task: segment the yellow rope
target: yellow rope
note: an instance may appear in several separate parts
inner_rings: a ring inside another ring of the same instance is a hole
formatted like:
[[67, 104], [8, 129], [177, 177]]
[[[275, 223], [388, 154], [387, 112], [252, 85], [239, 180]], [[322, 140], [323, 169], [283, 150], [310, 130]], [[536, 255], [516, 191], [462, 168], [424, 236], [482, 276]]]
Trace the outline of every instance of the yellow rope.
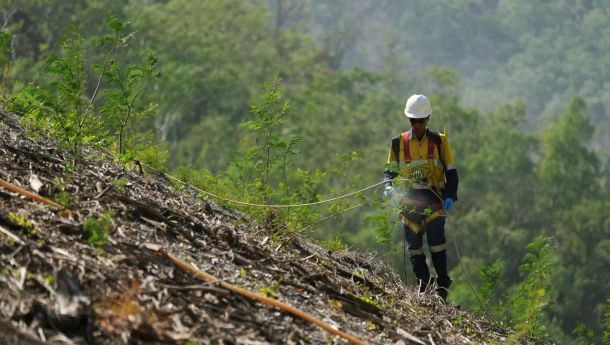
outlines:
[[[287, 205], [270, 205], [250, 203], [238, 201], [219, 196], [192, 186], [190, 187], [200, 192], [222, 200], [238, 204], [255, 207], [278, 208], [304, 207], [318, 205], [334, 201], [351, 196], [391, 181], [391, 178], [374, 184], [351, 193], [326, 200], [310, 203]], [[478, 294], [474, 288], [469, 274], [467, 272], [463, 264], [455, 236], [452, 224], [451, 224], [448, 211], [447, 210], [445, 216], [446, 216], [450, 229], [456, 250], [457, 257], [463, 272], [472, 291], [484, 311], [494, 324], [499, 325], [499, 323], [495, 320], [481, 300]], [[443, 201], [442, 197], [435, 191], [431, 188], [429, 188], [441, 202]], [[186, 184], [186, 183], [170, 175], [166, 174], [165, 175], [181, 183]], [[351, 207], [348, 211], [354, 208], [362, 206], [363, 205], [358, 205], [355, 207]]]
[[[499, 327], [499, 324], [492, 315], [491, 315], [486, 306], [481, 300], [472, 283], [470, 276], [464, 266], [456, 239], [454, 231], [450, 218], [448, 209], [446, 212], [447, 223], [450, 225], [449, 226], [453, 240], [456, 251], [456, 254], [458, 258], [458, 261], [463, 272], [467, 279], [467, 282], [478, 302], [481, 306], [486, 314], [491, 320], [495, 324]], [[430, 189], [441, 202], [443, 201], [441, 196], [434, 191], [435, 190]]]
[[[227, 198], [205, 191], [193, 186], [189, 186], [199, 192], [213, 197], [222, 200], [233, 203], [247, 206], [269, 208], [285, 208], [304, 207], [318, 205], [334, 201], [351, 196], [383, 184], [392, 180], [384, 180], [374, 184], [353, 192], [326, 200], [311, 203], [295, 204], [260, 204], [244, 202], [231, 199]], [[164, 175], [168, 177], [183, 184], [187, 185], [188, 184], [168, 174]]]

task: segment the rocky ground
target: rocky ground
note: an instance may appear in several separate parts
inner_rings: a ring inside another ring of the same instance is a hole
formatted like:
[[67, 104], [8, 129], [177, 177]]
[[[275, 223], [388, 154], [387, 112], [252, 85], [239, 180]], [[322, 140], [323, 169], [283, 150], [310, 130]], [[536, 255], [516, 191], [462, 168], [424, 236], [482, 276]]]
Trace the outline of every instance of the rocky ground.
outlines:
[[[0, 192], [0, 344], [327, 344], [349, 343], [345, 339], [293, 313], [232, 290], [232, 286], [284, 303], [364, 343], [375, 344], [494, 344], [506, 341], [507, 331], [494, 326], [484, 319], [450, 304], [445, 306], [435, 294], [420, 294], [408, 287], [381, 261], [371, 254], [346, 251], [330, 252], [306, 238], [298, 238], [290, 243], [277, 243], [266, 228], [254, 226], [240, 213], [174, 188], [165, 175], [115, 165], [106, 155], [86, 149], [81, 173], [64, 173], [72, 158], [50, 139], [28, 135], [18, 123], [18, 116], [2, 110], [0, 114], [0, 180], [67, 206], [67, 211], [48, 205], [3, 186]], [[96, 243], [85, 229], [109, 230], [108, 240]], [[204, 280], [197, 272], [215, 277], [216, 281]], [[176, 259], [187, 263], [189, 268], [178, 266]]]

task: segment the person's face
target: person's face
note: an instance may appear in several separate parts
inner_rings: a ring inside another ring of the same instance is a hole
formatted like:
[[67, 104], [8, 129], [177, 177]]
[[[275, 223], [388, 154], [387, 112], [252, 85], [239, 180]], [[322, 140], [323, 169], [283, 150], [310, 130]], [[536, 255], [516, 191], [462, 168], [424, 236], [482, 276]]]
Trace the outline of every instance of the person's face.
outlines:
[[411, 126], [417, 136], [420, 137], [422, 136], [426, 129], [428, 120], [429, 120], [429, 115], [428, 117], [419, 119], [409, 118]]

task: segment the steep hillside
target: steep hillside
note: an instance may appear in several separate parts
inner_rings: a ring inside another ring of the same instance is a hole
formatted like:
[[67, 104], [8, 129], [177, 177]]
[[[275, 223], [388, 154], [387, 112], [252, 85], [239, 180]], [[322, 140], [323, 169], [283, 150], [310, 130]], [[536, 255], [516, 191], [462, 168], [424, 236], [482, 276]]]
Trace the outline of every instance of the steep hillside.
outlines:
[[[56, 148], [55, 142], [43, 137], [32, 139], [17, 122], [17, 116], [2, 110], [0, 124], [0, 182], [6, 182], [0, 189], [0, 330], [0, 344], [82, 343], [107, 344], [302, 344], [347, 343], [344, 339], [295, 314], [234, 291], [243, 289], [289, 305], [333, 328], [370, 344], [481, 344], [502, 343], [509, 333], [454, 305], [445, 305], [433, 294], [420, 294], [400, 281], [397, 275], [371, 254], [354, 252], [330, 252], [305, 238], [282, 244], [274, 242], [268, 229], [253, 226], [244, 215], [171, 187], [168, 179], [161, 174], [116, 166], [106, 155], [90, 150], [85, 150], [81, 173], [65, 174], [71, 155]], [[42, 203], [15, 191], [13, 185], [68, 206], [69, 211]], [[98, 235], [105, 229], [109, 231], [108, 240], [96, 242], [91, 233]], [[204, 273], [216, 277], [218, 281], [203, 280]]]

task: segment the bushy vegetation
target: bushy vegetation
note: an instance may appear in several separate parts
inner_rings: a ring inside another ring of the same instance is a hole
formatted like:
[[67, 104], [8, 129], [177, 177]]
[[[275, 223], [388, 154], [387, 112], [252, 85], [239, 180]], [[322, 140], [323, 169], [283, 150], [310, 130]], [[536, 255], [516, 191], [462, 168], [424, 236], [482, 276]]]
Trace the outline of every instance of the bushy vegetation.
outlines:
[[[571, 86], [563, 93], [572, 100], [561, 113], [540, 117], [540, 130], [531, 131], [525, 103], [515, 101], [482, 111], [459, 103], [460, 89], [464, 84], [454, 70], [436, 67], [417, 74], [406, 72], [420, 65], [404, 66], [400, 45], [390, 44], [376, 71], [360, 68], [340, 69], [348, 47], [333, 30], [325, 44], [317, 44], [299, 28], [299, 20], [282, 21], [263, 4], [241, 0], [215, 1], [150, 1], [126, 3], [121, 1], [0, 1], [7, 22], [0, 37], [1, 92], [3, 104], [19, 114], [30, 129], [53, 136], [74, 154], [75, 178], [78, 174], [79, 147], [86, 144], [109, 150], [126, 163], [137, 159], [157, 169], [171, 172], [187, 184], [233, 200], [254, 203], [289, 204], [310, 203], [350, 192], [380, 181], [392, 137], [409, 128], [401, 111], [407, 94], [421, 90], [432, 98], [433, 114], [428, 127], [448, 133], [460, 176], [460, 200], [454, 207], [447, 229], [448, 244], [454, 230], [465, 267], [472, 277], [482, 274], [475, 284], [494, 317], [518, 330], [515, 336], [552, 337], [562, 344], [576, 343], [572, 330], [582, 339], [602, 339], [607, 322], [607, 293], [610, 289], [610, 238], [607, 152], [597, 150], [590, 108]], [[298, 234], [311, 234], [335, 251], [352, 246], [386, 255], [391, 265], [402, 268], [402, 236], [397, 225], [396, 209], [371, 190], [353, 197], [318, 206], [283, 209], [254, 208], [225, 201], [221, 201], [245, 211], [254, 220], [271, 228], [274, 241], [288, 241]], [[520, 28], [503, 18], [477, 16], [472, 25], [511, 27], [512, 36], [494, 59], [505, 62], [507, 51], [536, 40], [531, 34], [518, 38]], [[454, 282], [450, 299], [462, 305], [480, 309], [458, 266], [455, 251], [449, 252]], [[452, 26], [432, 25], [438, 47], [462, 41]], [[108, 215], [88, 220], [96, 245], [103, 244]], [[431, 10], [422, 3], [423, 19], [440, 10], [465, 15], [464, 8], [452, 6]], [[52, 14], [60, 11], [71, 14], [72, 26]], [[320, 11], [319, 6], [303, 0], [301, 11]], [[588, 10], [594, 28], [599, 7]], [[299, 7], [283, 7], [288, 16], [297, 14]], [[455, 61], [467, 62], [466, 51], [460, 51]], [[512, 100], [510, 86], [499, 86], [507, 97]], [[541, 102], [551, 101], [548, 94], [536, 93]], [[390, 1], [382, 5], [394, 9], [399, 3]], [[349, 29], [349, 20], [335, 23]], [[34, 18], [40, 21], [36, 26], [27, 25]], [[593, 104], [594, 115], [600, 111], [598, 103]], [[565, 1], [550, 2], [563, 8]], [[109, 18], [104, 28], [101, 16]], [[514, 18], [518, 8], [510, 6]], [[542, 35], [552, 34], [544, 27]]]
[[114, 211], [108, 211], [97, 217], [89, 217], [84, 221], [83, 226], [83, 230], [87, 232], [88, 238], [87, 242], [92, 245], [96, 247], [101, 247], [105, 244], [112, 229], [112, 218], [114, 215]]

